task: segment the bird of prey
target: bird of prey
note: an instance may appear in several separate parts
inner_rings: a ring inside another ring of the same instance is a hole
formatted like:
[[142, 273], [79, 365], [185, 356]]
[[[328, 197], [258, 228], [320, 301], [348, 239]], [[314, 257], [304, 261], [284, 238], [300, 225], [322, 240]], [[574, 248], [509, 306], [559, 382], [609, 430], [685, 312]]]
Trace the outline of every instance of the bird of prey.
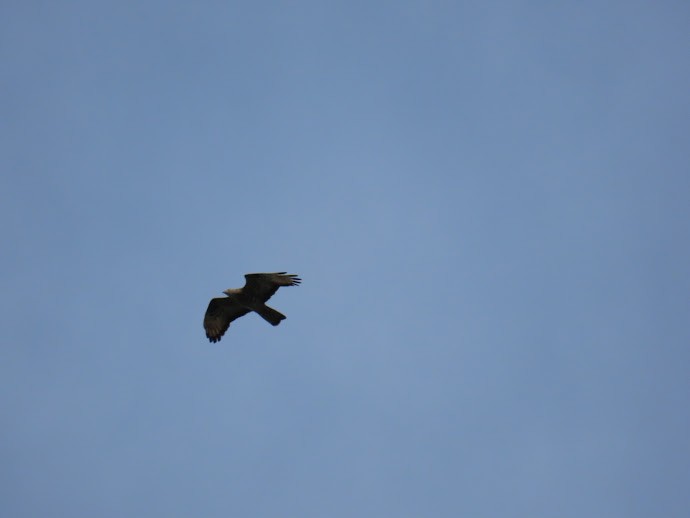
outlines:
[[227, 330], [232, 321], [252, 311], [257, 313], [274, 327], [287, 317], [264, 303], [282, 286], [296, 286], [300, 284], [301, 280], [297, 275], [280, 272], [275, 273], [254, 273], [245, 275], [246, 282], [244, 288], [224, 290], [226, 298], [215, 298], [211, 300], [204, 317], [204, 326], [208, 339], [212, 342], [218, 342]]

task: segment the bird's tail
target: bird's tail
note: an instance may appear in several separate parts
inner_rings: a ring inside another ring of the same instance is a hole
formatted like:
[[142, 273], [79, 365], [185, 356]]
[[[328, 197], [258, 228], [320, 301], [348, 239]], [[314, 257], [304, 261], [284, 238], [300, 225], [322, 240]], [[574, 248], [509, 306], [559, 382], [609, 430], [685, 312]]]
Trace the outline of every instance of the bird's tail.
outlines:
[[266, 305], [262, 305], [255, 308], [254, 307], [254, 311], [260, 315], [261, 317], [274, 326], [277, 326], [282, 320], [286, 319], [286, 316], [274, 309]]

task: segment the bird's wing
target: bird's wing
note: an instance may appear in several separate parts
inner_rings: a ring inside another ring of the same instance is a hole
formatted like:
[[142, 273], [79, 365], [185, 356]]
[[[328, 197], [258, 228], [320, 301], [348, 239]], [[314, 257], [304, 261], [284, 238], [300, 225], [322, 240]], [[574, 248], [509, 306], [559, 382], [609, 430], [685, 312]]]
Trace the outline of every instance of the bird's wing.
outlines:
[[245, 295], [249, 296], [255, 300], [259, 300], [265, 302], [282, 286], [296, 286], [301, 283], [301, 279], [296, 275], [283, 272], [277, 272], [273, 273], [254, 273], [245, 275], [246, 283], [242, 290]]
[[218, 342], [227, 330], [232, 321], [247, 314], [250, 310], [239, 305], [229, 298], [213, 298], [210, 302], [204, 317], [204, 326], [207, 336], [211, 342]]

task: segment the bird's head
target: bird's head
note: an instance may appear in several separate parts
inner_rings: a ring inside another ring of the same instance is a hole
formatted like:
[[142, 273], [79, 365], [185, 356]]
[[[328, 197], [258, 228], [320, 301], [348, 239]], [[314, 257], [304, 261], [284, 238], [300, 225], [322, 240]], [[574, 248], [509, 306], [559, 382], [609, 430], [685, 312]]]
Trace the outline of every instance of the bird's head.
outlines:
[[229, 296], [230, 296], [237, 293], [240, 290], [234, 289], [227, 289], [222, 292], [226, 295]]

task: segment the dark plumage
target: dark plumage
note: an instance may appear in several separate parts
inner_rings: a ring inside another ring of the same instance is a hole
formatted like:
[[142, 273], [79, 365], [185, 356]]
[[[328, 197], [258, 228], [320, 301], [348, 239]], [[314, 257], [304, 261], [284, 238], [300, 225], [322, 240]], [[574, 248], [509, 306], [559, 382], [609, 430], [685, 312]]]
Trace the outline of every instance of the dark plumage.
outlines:
[[227, 330], [231, 322], [254, 310], [259, 315], [274, 326], [276, 326], [287, 317], [264, 303], [282, 286], [296, 286], [300, 284], [301, 280], [297, 275], [280, 272], [275, 273], [254, 273], [245, 275], [246, 282], [243, 288], [225, 290], [226, 298], [215, 298], [210, 301], [204, 319], [204, 326], [207, 336], [211, 342], [218, 342]]

